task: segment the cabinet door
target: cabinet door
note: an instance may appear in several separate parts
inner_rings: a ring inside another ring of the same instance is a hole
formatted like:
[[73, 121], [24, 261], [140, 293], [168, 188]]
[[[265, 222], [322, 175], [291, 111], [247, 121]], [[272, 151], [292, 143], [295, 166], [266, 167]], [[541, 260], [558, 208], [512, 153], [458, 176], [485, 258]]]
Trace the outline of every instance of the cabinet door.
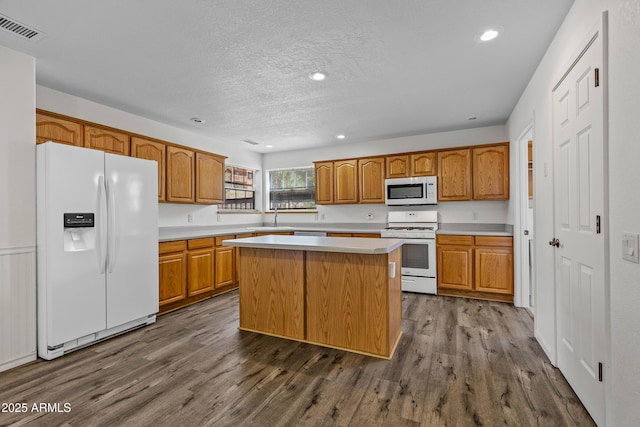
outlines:
[[83, 146], [83, 129], [81, 124], [66, 120], [48, 116], [40, 113], [36, 113], [36, 143], [38, 144], [50, 141], [70, 145], [79, 146]]
[[334, 182], [334, 203], [339, 204], [353, 204], [358, 203], [358, 179], [357, 160], [345, 160], [334, 162], [334, 169], [335, 173]]
[[194, 200], [194, 166], [195, 164], [193, 151], [171, 146], [168, 146], [167, 151], [167, 201], [174, 202], [181, 202], [192, 203]]
[[450, 150], [438, 152], [438, 201], [471, 200], [472, 191], [471, 186], [471, 149], [463, 149], [461, 150]]
[[235, 264], [234, 260], [235, 256], [235, 248], [223, 246], [221, 247], [216, 247], [215, 252], [215, 287], [218, 288], [235, 284]]
[[402, 178], [409, 177], [409, 155], [397, 155], [395, 156], [388, 156], [385, 158], [386, 164], [386, 178]]
[[410, 174], [412, 177], [419, 176], [433, 176], [437, 175], [437, 152], [426, 152], [424, 153], [418, 153], [410, 155]]
[[92, 126], [84, 125], [84, 143], [85, 147], [100, 150], [106, 152], [128, 156], [130, 153], [130, 136], [124, 133]]
[[196, 192], [196, 196], [195, 200], [197, 203], [216, 204], [220, 204], [224, 202], [224, 158], [202, 153], [195, 153], [196, 164], [195, 168], [196, 172], [196, 180], [195, 184]]
[[455, 246], [443, 245], [437, 247], [438, 288], [465, 290], [473, 290], [473, 246]]
[[475, 290], [485, 292], [513, 295], [513, 255], [512, 248], [496, 247], [477, 247], [475, 250]]
[[214, 247], [198, 249], [188, 251], [188, 296], [192, 296], [200, 294], [204, 292], [212, 291], [214, 288]]
[[477, 200], [505, 200], [509, 199], [509, 149], [508, 145], [498, 145], [473, 149], [473, 198]]
[[359, 192], [359, 203], [385, 203], [385, 188], [384, 184], [385, 174], [385, 162], [383, 157], [377, 158], [359, 159], [358, 163], [360, 187]]
[[316, 195], [316, 204], [333, 204], [334, 202], [333, 192], [334, 186], [334, 173], [333, 162], [320, 162], [315, 164]]
[[185, 299], [187, 295], [187, 261], [185, 252], [163, 254], [159, 255], [159, 305], [161, 306]]
[[165, 180], [166, 174], [166, 145], [162, 143], [148, 140], [137, 137], [131, 137], [131, 157], [153, 160], [157, 162], [158, 166], [158, 201], [165, 201], [165, 190], [166, 184]]

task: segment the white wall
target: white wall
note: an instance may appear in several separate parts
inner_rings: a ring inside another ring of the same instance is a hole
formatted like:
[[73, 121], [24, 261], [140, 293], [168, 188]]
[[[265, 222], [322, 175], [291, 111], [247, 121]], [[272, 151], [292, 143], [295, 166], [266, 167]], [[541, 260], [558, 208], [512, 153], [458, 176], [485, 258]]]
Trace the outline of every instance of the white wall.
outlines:
[[[256, 153], [233, 144], [214, 140], [161, 123], [77, 97], [37, 85], [36, 102], [38, 108], [105, 125], [183, 145], [216, 153], [228, 157], [225, 163], [261, 170], [262, 166], [262, 154]], [[261, 214], [245, 214], [239, 215], [217, 214], [217, 206], [206, 206], [198, 205], [161, 203], [159, 207], [159, 226], [240, 224], [262, 222]], [[192, 218], [192, 223], [187, 222], [190, 214]]]
[[[638, 79], [640, 71], [640, 5], [637, 0], [576, 0], [507, 123], [508, 136], [513, 140], [534, 120], [535, 216], [535, 244], [537, 298], [535, 322], [536, 335], [551, 359], [555, 359], [555, 350], [554, 252], [546, 243], [553, 235], [553, 205], [551, 89], [568, 65], [567, 61], [581, 46], [590, 29], [596, 25], [603, 11], [608, 10], [609, 30], [609, 75], [604, 76], [609, 85], [609, 204], [610, 268], [608, 288], [609, 300], [609, 344], [609, 355], [605, 364], [605, 378], [607, 390], [607, 426], [637, 425], [640, 414], [640, 365], [637, 361], [640, 351], [640, 265], [621, 260], [621, 236], [623, 232], [640, 233], [640, 193], [636, 190], [640, 177], [638, 162], [640, 158], [640, 123], [637, 119], [640, 115], [640, 83]], [[544, 163], [548, 163], [550, 173], [544, 177]]]
[[[505, 126], [493, 126], [457, 131], [436, 133], [350, 144], [337, 144], [327, 147], [265, 154], [263, 161], [264, 170], [306, 166], [312, 166], [313, 161], [329, 160], [415, 151], [502, 142], [508, 140]], [[387, 213], [391, 208], [378, 204], [370, 205], [347, 205], [317, 206], [318, 215], [310, 214], [279, 215], [278, 223], [297, 222], [382, 223], [387, 223]], [[510, 202], [449, 202], [436, 205], [441, 222], [451, 223], [462, 222], [491, 223], [513, 223], [507, 212]], [[477, 211], [478, 219], [473, 220], [472, 211]], [[367, 220], [367, 213], [373, 213], [373, 220]], [[272, 215], [265, 215], [265, 221], [272, 221]], [[430, 206], [416, 209], [434, 209]]]
[[0, 371], [36, 359], [35, 264], [36, 229], [35, 220], [35, 62], [33, 58], [0, 46], [0, 221]]

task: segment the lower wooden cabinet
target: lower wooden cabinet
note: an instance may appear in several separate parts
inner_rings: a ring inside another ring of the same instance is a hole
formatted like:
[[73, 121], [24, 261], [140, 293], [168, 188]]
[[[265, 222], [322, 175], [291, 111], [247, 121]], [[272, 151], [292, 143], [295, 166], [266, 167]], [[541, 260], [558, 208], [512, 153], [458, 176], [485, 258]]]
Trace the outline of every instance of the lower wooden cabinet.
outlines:
[[159, 243], [159, 313], [163, 314], [237, 288], [236, 271], [236, 248], [220, 246], [223, 240], [236, 238], [235, 234], [226, 236], [212, 237], [185, 240], [164, 242]]
[[187, 256], [186, 252], [187, 246], [186, 241], [176, 241], [174, 242], [163, 242], [159, 244], [159, 301], [160, 311], [163, 312], [163, 306], [184, 300], [187, 296]]
[[513, 276], [513, 238], [508, 236], [478, 236], [456, 235], [437, 235], [438, 290], [439, 295], [461, 296], [512, 302], [514, 281]]

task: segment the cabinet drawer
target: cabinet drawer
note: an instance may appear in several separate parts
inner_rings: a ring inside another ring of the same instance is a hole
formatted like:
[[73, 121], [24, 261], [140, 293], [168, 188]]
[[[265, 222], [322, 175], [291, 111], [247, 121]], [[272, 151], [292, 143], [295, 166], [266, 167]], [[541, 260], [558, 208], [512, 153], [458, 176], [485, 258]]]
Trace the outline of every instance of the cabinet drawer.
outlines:
[[460, 245], [474, 245], [474, 236], [462, 235], [437, 235], [437, 244]]
[[230, 240], [235, 239], [235, 235], [226, 235], [222, 236], [219, 236], [215, 237], [215, 246], [222, 246], [222, 242], [225, 240]]
[[188, 241], [188, 248], [189, 250], [193, 249], [204, 248], [213, 247], [214, 245], [214, 240], [213, 236], [208, 238], [192, 239]]
[[184, 239], [179, 241], [173, 241], [163, 242], [159, 243], [159, 253], [162, 254], [185, 251], [187, 247], [187, 243]]
[[512, 237], [508, 236], [475, 236], [475, 242], [476, 246], [486, 246], [507, 247], [512, 247]]

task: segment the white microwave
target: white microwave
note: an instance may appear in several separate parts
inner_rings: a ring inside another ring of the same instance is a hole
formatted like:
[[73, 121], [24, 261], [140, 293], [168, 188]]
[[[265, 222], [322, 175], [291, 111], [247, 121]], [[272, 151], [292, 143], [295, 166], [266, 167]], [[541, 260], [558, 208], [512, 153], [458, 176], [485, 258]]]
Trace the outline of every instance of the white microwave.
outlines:
[[424, 205], [437, 204], [437, 176], [427, 176], [423, 177], [385, 179], [385, 205]]

